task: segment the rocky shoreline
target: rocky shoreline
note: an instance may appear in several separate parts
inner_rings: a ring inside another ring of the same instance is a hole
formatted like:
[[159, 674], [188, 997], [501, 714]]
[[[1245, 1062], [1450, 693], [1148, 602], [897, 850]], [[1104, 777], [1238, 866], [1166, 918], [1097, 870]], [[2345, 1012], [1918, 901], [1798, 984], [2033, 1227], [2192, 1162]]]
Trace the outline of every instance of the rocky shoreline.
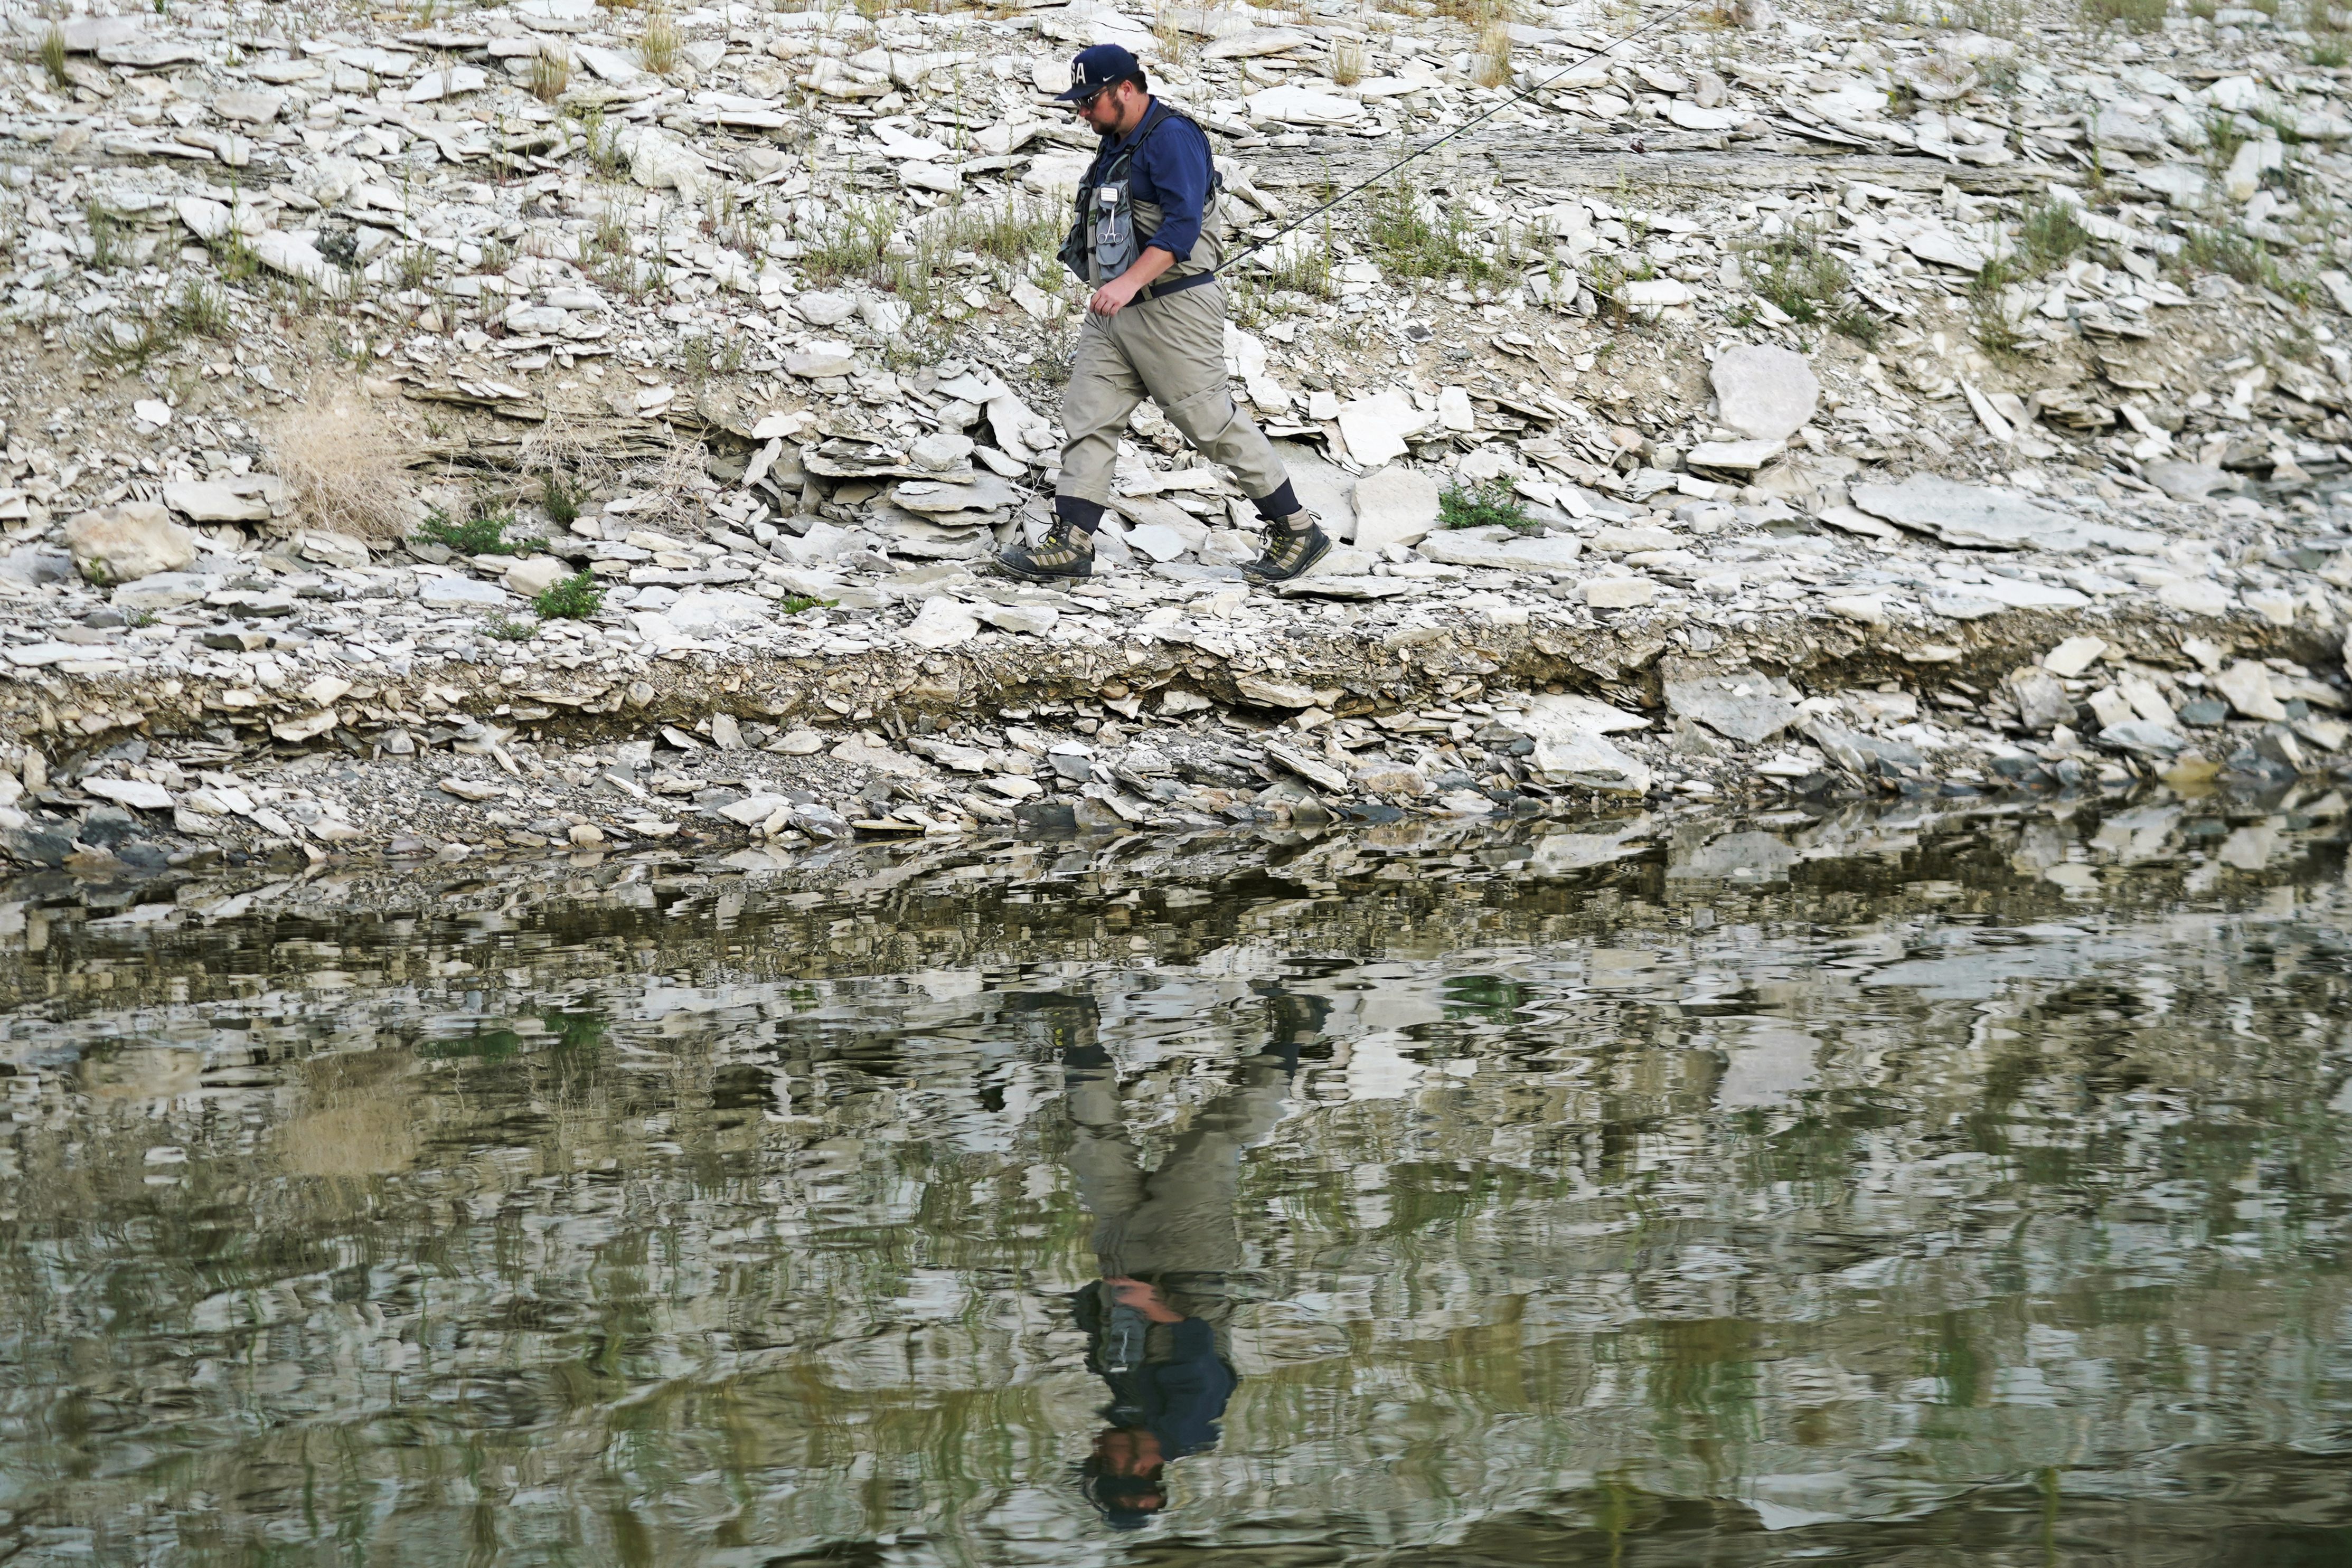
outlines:
[[[2329, 224], [2352, 183], [2336, 14], [2181, 13], [2128, 31], [2069, 10], [2015, 37], [1889, 16], [1696, 16], [1593, 62], [1573, 63], [1638, 19], [1571, 5], [1509, 16], [1025, 6], [1000, 14], [615, 9], [522, 0], [425, 24], [354, 16], [313, 28], [255, 5], [8, 21], [18, 54], [0, 64], [0, 224], [16, 245], [0, 337], [0, 854], [22, 866], [140, 872], [243, 858], [596, 852], [676, 841], [797, 847], [857, 838], [1579, 813], [1598, 806], [2328, 781], [2347, 755], [2341, 642], [2352, 612], [2350, 241]], [[1054, 592], [989, 575], [986, 556], [1045, 517], [1071, 303], [1049, 256], [1082, 149], [1048, 99], [1075, 46], [1108, 38], [1147, 52], [1160, 89], [1211, 126], [1243, 235], [1259, 238], [1434, 127], [1505, 106], [1415, 176], [1281, 241], [1234, 279], [1234, 380], [1346, 549], [1278, 594], [1242, 584], [1251, 513], [1146, 407], [1132, 424], [1096, 582]]]

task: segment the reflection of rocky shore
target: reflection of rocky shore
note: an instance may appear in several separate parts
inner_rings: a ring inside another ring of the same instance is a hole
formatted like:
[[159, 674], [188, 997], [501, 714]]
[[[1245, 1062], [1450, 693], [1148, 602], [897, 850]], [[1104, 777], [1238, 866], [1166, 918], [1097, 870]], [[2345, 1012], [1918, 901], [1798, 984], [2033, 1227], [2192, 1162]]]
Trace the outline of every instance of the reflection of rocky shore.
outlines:
[[[1066, 1298], [1107, 1273], [1150, 1275], [1087, 1184], [1174, 1169], [1206, 1137], [1254, 1145], [1224, 1188], [1238, 1287], [1218, 1304], [1220, 1348], [1240, 1377], [1211, 1446], [1171, 1467], [1186, 1535], [1412, 1543], [1454, 1538], [1507, 1562], [1620, 1531], [1633, 1563], [1705, 1515], [1789, 1524], [1779, 1543], [2018, 1542], [1991, 1504], [2053, 1467], [2069, 1527], [2121, 1549], [2168, 1520], [2185, 1563], [2209, 1528], [2261, 1516], [2340, 1526], [2347, 1504], [2284, 1445], [2323, 1452], [2346, 1424], [2342, 1219], [2340, 806], [2309, 799], [2269, 810], [2158, 804], [2094, 819], [1836, 817], [1704, 833], [1635, 819], [1517, 839], [1444, 831], [1039, 847], [997, 862], [876, 852], [763, 885], [683, 862], [583, 870], [575, 885], [299, 884], [165, 920], [5, 904], [12, 1115], [0, 1292], [15, 1322], [12, 1541], [35, 1547], [89, 1530], [99, 1562], [126, 1561], [163, 1504], [183, 1552], [316, 1540], [375, 1509], [386, 1562], [611, 1556], [631, 1537], [656, 1562], [747, 1562], [895, 1531], [909, 1563], [1046, 1561], [1100, 1525], [1069, 1478], [1092, 1450], [1106, 1392]], [[1293, 1078], [1261, 1065], [1275, 987], [1317, 1006]], [[1024, 994], [1087, 996], [1099, 1063], [1078, 1060]], [[2094, 1500], [2221, 1476], [2226, 1500], [2141, 1516]]]

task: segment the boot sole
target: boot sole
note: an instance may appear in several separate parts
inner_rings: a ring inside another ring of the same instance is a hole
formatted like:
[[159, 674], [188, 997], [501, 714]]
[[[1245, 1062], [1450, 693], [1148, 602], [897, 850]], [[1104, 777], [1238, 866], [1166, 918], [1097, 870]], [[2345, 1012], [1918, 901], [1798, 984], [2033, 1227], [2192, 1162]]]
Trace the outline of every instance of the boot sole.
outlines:
[[1254, 570], [1250, 565], [1242, 568], [1244, 578], [1253, 583], [1267, 583], [1292, 580], [1305, 574], [1328, 556], [1333, 547], [1333, 541], [1327, 537], [1313, 552], [1290, 571], [1280, 573], [1269, 573]]
[[997, 570], [1008, 576], [1033, 582], [1082, 582], [1091, 580], [1091, 573], [1072, 573], [1021, 568], [998, 557], [994, 563]]

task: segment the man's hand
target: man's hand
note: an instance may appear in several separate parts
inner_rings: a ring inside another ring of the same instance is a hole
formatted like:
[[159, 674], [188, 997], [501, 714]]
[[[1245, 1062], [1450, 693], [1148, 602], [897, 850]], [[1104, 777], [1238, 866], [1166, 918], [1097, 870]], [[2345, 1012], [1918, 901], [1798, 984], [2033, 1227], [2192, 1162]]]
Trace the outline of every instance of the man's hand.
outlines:
[[1132, 278], [1131, 273], [1111, 280], [1099, 287], [1087, 303], [1090, 313], [1106, 318], [1114, 316], [1132, 301], [1141, 284]]

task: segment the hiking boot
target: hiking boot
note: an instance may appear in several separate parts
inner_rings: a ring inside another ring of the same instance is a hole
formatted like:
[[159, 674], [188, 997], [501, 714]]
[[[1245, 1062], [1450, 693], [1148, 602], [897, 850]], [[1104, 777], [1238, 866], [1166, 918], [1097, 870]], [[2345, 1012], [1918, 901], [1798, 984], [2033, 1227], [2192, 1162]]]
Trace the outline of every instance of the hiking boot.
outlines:
[[1034, 549], [1019, 544], [1009, 546], [996, 558], [1000, 570], [1012, 576], [1034, 581], [1080, 580], [1090, 579], [1094, 556], [1093, 534], [1058, 517], [1050, 527], [1043, 541]]
[[1313, 514], [1302, 512], [1282, 519], [1269, 528], [1266, 549], [1257, 560], [1244, 565], [1241, 569], [1245, 578], [1254, 582], [1276, 582], [1297, 578], [1320, 561], [1332, 549], [1332, 541], [1321, 529]]

